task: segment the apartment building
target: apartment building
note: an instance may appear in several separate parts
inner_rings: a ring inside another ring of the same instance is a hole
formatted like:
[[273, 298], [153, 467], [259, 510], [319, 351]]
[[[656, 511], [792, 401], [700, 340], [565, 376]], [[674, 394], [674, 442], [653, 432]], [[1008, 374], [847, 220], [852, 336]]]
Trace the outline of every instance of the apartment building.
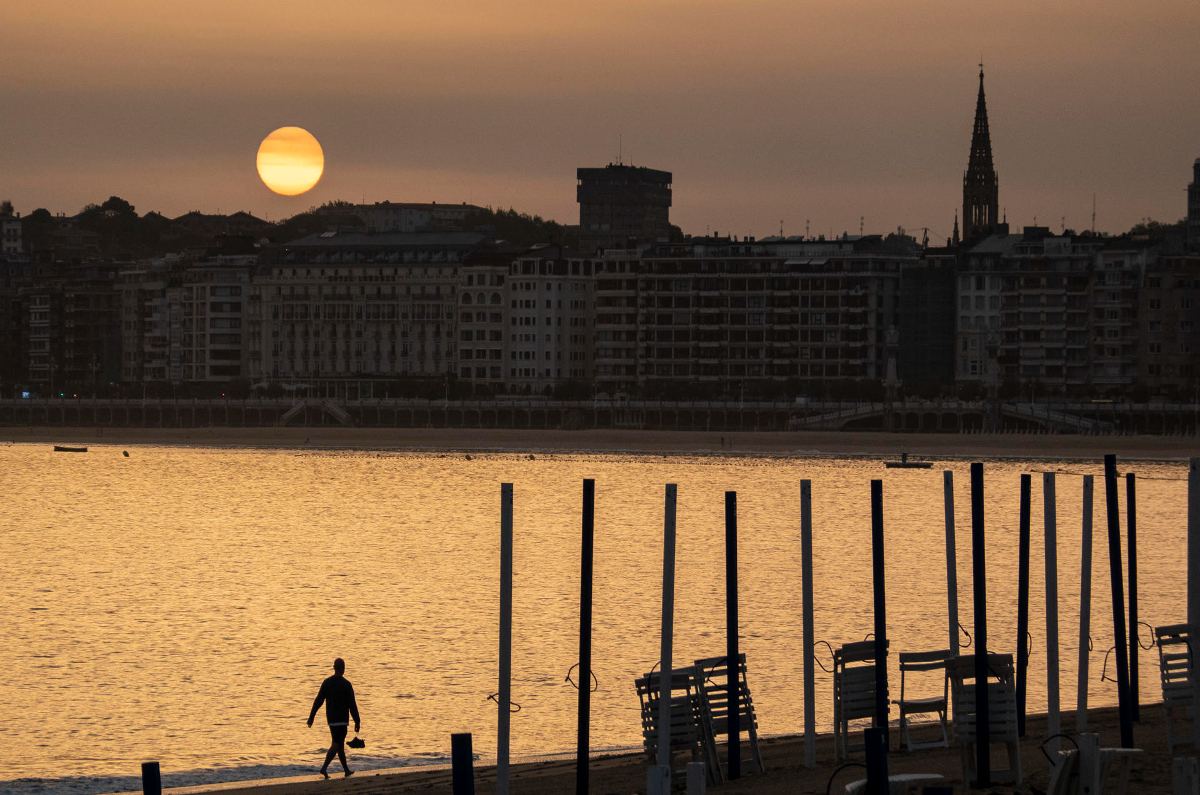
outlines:
[[457, 337], [459, 270], [469, 254], [481, 246], [483, 236], [471, 233], [419, 234], [386, 233], [377, 235], [325, 233], [294, 241], [260, 266], [254, 282], [254, 316], [250, 378], [256, 381], [394, 378], [446, 379], [458, 371], [458, 342]]
[[595, 260], [567, 256], [558, 246], [538, 246], [511, 261], [508, 279], [508, 357], [506, 378], [510, 389], [519, 393], [544, 393], [565, 382], [590, 382], [593, 377], [593, 331]]

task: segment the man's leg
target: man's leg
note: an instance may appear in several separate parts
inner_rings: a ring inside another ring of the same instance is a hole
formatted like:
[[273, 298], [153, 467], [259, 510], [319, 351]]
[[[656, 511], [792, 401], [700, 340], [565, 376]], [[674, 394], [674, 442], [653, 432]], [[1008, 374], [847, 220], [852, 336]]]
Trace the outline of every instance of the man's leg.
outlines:
[[333, 732], [333, 744], [330, 749], [331, 759], [333, 753], [336, 753], [343, 768], [344, 773], [348, 776], [351, 772], [348, 766], [345, 751], [345, 740], [348, 729], [347, 725], [339, 727], [331, 727], [331, 732]]
[[321, 775], [328, 777], [327, 768], [334, 757], [338, 752], [339, 745], [337, 741], [337, 727], [330, 727], [331, 740], [329, 748], [323, 765], [320, 770]]

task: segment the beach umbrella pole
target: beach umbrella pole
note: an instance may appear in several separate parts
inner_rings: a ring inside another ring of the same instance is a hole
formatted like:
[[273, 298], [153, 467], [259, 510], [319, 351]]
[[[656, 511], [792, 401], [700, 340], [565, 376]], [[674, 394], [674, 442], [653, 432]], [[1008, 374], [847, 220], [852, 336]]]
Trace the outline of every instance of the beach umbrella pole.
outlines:
[[803, 638], [804, 716], [804, 765], [809, 768], [816, 767], [815, 689], [815, 632], [813, 591], [812, 528], [811, 480], [801, 480], [801, 530]]
[[1080, 601], [1079, 658], [1077, 684], [1077, 699], [1076, 720], [1077, 734], [1087, 731], [1087, 718], [1090, 636], [1091, 577], [1092, 559], [1092, 545], [1093, 477], [1088, 475], [1083, 477], [1081, 553]]
[[1029, 604], [1031, 509], [1031, 475], [1027, 474], [1020, 475], [1018, 565], [1017, 630], [1017, 647], [1015, 695], [1019, 736], [1024, 738], [1026, 731], [1026, 699], [1029, 650], [1028, 645], [1028, 608]]
[[1135, 473], [1126, 473], [1127, 564], [1128, 578], [1129, 652], [1129, 667], [1131, 718], [1135, 722], [1140, 721], [1139, 664], [1139, 638], [1137, 550], [1136, 490]]
[[452, 795], [475, 795], [473, 764], [472, 735], [468, 733], [451, 734], [452, 770]]
[[885, 771], [888, 740], [887, 638], [886, 611], [885, 561], [882, 486], [882, 480], [876, 479], [870, 482], [873, 586], [874, 639], [875, 661], [875, 704], [874, 727], [882, 731], [882, 743]]
[[594, 479], [585, 479], [583, 483], [581, 539], [581, 576], [579, 646], [577, 743], [576, 766], [576, 791], [578, 795], [586, 794], [589, 789], [590, 723], [591, 665], [593, 581], [595, 485]]
[[513, 539], [513, 485], [505, 482], [501, 487], [500, 608], [499, 658], [499, 676], [497, 700], [498, 716], [496, 782], [496, 795], [509, 795], [509, 762], [511, 678], [512, 591]]
[[1120, 537], [1116, 455], [1109, 454], [1104, 457], [1105, 475], [1106, 509], [1108, 535], [1113, 618], [1117, 675], [1118, 705], [1121, 745], [1125, 748], [1133, 748], [1132, 718], [1129, 699], [1129, 673], [1126, 643], [1127, 639]]
[[664, 517], [662, 608], [660, 649], [660, 671], [657, 725], [658, 731], [656, 765], [648, 771], [647, 791], [649, 795], [667, 795], [671, 792], [670, 711], [672, 690], [673, 652], [673, 625], [675, 562], [677, 484], [667, 484], [665, 488]]
[[[1200, 458], [1192, 457], [1189, 463], [1188, 488], [1187, 537], [1187, 619], [1193, 644], [1200, 631]], [[1190, 667], [1193, 690], [1193, 704], [1200, 704], [1200, 665], [1193, 663]], [[1193, 720], [1193, 740], [1196, 747], [1200, 747], [1200, 720]]]
[[729, 780], [740, 779], [741, 769], [740, 738], [739, 638], [737, 549], [737, 493], [728, 490], [725, 494], [726, 564], [726, 618], [727, 652], [728, 760], [727, 769]]
[[983, 463], [976, 462], [971, 464], [972, 557], [975, 646], [974, 663], [976, 707], [976, 781], [967, 784], [986, 788], [991, 785], [990, 746], [990, 719], [987, 686], [988, 669], [987, 658], [987, 607], [984, 506], [984, 478]]
[[[1044, 540], [1046, 639], [1047, 658], [1046, 662], [1047, 702], [1047, 737], [1053, 737], [1060, 733], [1060, 704], [1057, 561], [1056, 492], [1055, 474], [1043, 473], [1043, 500]], [[1058, 739], [1052, 739], [1049, 753], [1054, 757], [1058, 748]]]
[[943, 472], [947, 583], [948, 629], [949, 650], [952, 658], [957, 657], [960, 651], [956, 557], [953, 471], [947, 470]]

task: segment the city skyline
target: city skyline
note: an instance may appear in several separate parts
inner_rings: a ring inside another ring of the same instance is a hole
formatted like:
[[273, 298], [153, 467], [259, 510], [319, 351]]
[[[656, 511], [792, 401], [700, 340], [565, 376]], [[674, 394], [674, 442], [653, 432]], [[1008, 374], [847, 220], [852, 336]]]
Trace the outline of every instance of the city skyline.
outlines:
[[[1095, 192], [1098, 229], [1119, 233], [1146, 217], [1171, 223], [1183, 216], [1186, 171], [1199, 152], [1200, 102], [1179, 88], [1200, 77], [1188, 45], [1200, 25], [1200, 12], [1192, 4], [1167, 2], [1127, 19], [1113, 3], [1017, 13], [972, 26], [974, 12], [935, 2], [905, 12], [873, 5], [848, 12], [823, 3], [800, 11], [776, 2], [728, 3], [623, 5], [604, 15], [583, 4], [522, 4], [517, 13], [502, 15], [498, 4], [476, 3], [400, 12], [373, 1], [336, 17], [307, 4], [287, 15], [270, 3], [243, 10], [223, 3], [200, 19], [140, 2], [113, 2], [63, 16], [32, 8], [4, 9], [6, 80], [0, 88], [0, 104], [14, 108], [0, 123], [6, 141], [4, 193], [23, 213], [38, 207], [69, 214], [112, 193], [127, 197], [143, 212], [248, 211], [275, 219], [332, 199], [459, 202], [515, 208], [570, 224], [576, 212], [568, 175], [578, 166], [618, 160], [669, 170], [676, 174], [674, 221], [688, 232], [777, 233], [838, 234], [864, 226], [873, 230], [929, 228], [931, 239], [949, 238], [966, 159], [977, 60], [985, 61], [996, 166], [1002, 175], [1001, 205], [1012, 225], [1088, 228]], [[284, 123], [307, 126], [328, 150], [328, 173], [315, 190], [297, 199], [272, 198], [254, 175], [254, 148], [265, 133]], [[50, 41], [68, 51], [51, 63], [38, 58]], [[619, 60], [610, 56], [613, 36], [628, 40]], [[920, 20], [938, 20], [943, 30], [933, 39]], [[670, 27], [671, 38], [647, 35]]]

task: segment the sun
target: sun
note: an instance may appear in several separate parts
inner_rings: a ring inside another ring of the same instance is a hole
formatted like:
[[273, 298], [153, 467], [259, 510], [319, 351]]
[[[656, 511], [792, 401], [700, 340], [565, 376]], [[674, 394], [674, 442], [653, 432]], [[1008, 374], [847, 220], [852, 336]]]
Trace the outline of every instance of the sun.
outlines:
[[313, 188], [321, 178], [324, 168], [324, 154], [319, 142], [311, 133], [300, 127], [289, 126], [276, 129], [264, 138], [257, 152], [257, 171], [264, 184], [275, 193], [286, 196], [294, 196], [302, 194]]

